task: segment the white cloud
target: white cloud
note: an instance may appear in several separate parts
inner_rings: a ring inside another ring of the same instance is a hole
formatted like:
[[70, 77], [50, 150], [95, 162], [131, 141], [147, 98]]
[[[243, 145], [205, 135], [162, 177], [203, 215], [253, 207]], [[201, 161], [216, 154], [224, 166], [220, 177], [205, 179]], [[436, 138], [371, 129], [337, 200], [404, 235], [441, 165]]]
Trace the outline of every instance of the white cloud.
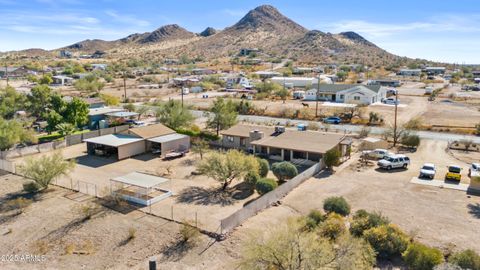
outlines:
[[124, 23], [127, 24], [131, 24], [135, 26], [143, 27], [150, 26], [150, 22], [146, 21], [147, 20], [138, 19], [133, 16], [125, 14], [117, 14], [119, 13], [113, 10], [108, 10], [104, 12], [113, 19], [118, 22]]
[[476, 14], [474, 15], [461, 16], [459, 15], [441, 15], [422, 21], [417, 21], [402, 23], [383, 23], [371, 22], [363, 20], [345, 20], [327, 24], [328, 30], [332, 32], [353, 31], [372, 37], [379, 37], [411, 32], [429, 32], [434, 33], [454, 31], [464, 33], [471, 33], [480, 32], [480, 15]]

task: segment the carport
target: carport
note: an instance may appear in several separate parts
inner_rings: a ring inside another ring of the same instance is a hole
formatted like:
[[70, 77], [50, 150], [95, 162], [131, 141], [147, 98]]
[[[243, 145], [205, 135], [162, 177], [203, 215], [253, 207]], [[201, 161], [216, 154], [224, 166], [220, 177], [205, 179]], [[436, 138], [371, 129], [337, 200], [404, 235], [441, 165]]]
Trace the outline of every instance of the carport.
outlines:
[[147, 150], [151, 150], [153, 154], [154, 153], [159, 153], [163, 158], [167, 154], [171, 152], [185, 152], [189, 150], [190, 146], [190, 137], [182, 134], [174, 133], [170, 134], [147, 139]]
[[158, 188], [159, 185], [168, 183], [170, 180], [158, 176], [136, 172], [133, 172], [126, 175], [114, 178], [110, 180], [111, 187], [111, 193], [114, 195], [118, 195], [128, 201], [143, 205], [150, 205], [166, 198], [172, 195], [171, 191], [164, 189]]
[[92, 155], [107, 156], [115, 156], [119, 160], [123, 159], [140, 154], [145, 153], [145, 141], [141, 138], [136, 137], [122, 134], [111, 134], [87, 139], [83, 141], [87, 143], [87, 150], [88, 154]]

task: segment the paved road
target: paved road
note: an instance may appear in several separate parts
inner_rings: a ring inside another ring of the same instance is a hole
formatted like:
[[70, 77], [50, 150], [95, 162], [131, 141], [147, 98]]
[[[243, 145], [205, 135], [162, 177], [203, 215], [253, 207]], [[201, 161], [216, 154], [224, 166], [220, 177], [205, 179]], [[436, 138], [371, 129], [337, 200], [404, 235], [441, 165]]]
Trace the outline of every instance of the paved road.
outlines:
[[[480, 143], [480, 136], [463, 135], [450, 133], [446, 133], [425, 131], [415, 131], [415, 134], [419, 135], [423, 139], [428, 139], [446, 141], [464, 140], [465, 139], [471, 140], [476, 143]], [[262, 116], [246, 115], [239, 115], [239, 121], [245, 121], [250, 122], [258, 124], [268, 123], [272, 123], [282, 125], [286, 125], [287, 123], [295, 125], [299, 123], [309, 123], [314, 121], [293, 120], [285, 118], [278, 118]], [[329, 129], [349, 133], [358, 133], [364, 127], [357, 125], [342, 124], [340, 125], [329, 125]], [[371, 130], [370, 133], [375, 134], [383, 134], [387, 128], [379, 127], [370, 127]], [[196, 117], [204, 117], [204, 111], [192, 111]], [[323, 125], [319, 122], [314, 122], [322, 127]]]

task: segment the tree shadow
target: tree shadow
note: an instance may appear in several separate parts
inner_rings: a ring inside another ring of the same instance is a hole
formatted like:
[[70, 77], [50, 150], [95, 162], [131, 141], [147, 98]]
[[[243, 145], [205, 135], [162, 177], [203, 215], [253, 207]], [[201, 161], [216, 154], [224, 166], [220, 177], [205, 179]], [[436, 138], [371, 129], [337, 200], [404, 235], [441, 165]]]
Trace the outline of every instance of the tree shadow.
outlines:
[[165, 258], [167, 260], [176, 262], [182, 259], [194, 246], [194, 245], [187, 241], [181, 240], [181, 239], [170, 245], [168, 245], [163, 251], [162, 249], [162, 254]]
[[480, 203], [470, 203], [469, 205], [468, 203], [469, 215], [470, 213], [473, 217], [478, 218], [480, 219]]
[[244, 182], [241, 182], [231, 188], [230, 192], [233, 199], [238, 200], [242, 200], [247, 198], [251, 196], [254, 192], [253, 188], [248, 184]]
[[218, 188], [207, 188], [192, 186], [194, 187], [189, 187], [182, 190], [177, 197], [177, 202], [184, 203], [202, 205], [219, 205], [223, 206], [232, 205], [235, 201], [232, 197], [231, 192], [227, 190], [225, 191]]

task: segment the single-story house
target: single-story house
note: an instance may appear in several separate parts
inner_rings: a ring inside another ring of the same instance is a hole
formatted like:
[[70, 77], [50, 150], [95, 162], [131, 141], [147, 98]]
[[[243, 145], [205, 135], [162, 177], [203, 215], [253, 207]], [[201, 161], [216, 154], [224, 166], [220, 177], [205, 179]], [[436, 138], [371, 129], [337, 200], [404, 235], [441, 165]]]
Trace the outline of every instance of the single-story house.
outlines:
[[369, 137], [367, 137], [362, 139], [360, 144], [359, 147], [360, 150], [366, 150], [383, 149], [387, 149], [388, 147], [388, 142], [384, 140], [377, 138]]
[[96, 97], [91, 97], [93, 98], [83, 98], [84, 101], [89, 105], [89, 109], [101, 108], [106, 107], [106, 103], [100, 98]]
[[398, 80], [380, 79], [376, 79], [374, 80], [370, 80], [366, 83], [369, 85], [379, 85], [387, 87], [397, 87], [401, 86], [401, 82]]
[[319, 93], [317, 89], [312, 89], [305, 92], [304, 100], [309, 101], [313, 101], [318, 100], [334, 102], [356, 104], [361, 104], [368, 105], [377, 102], [379, 102], [386, 97], [387, 90], [383, 87], [379, 85], [363, 85], [359, 84], [355, 85], [341, 84], [321, 84], [319, 88]]
[[278, 72], [272, 71], [258, 71], [254, 73], [260, 77], [258, 78], [265, 79], [270, 78], [282, 75]]
[[241, 149], [273, 160], [282, 161], [290, 161], [295, 164], [302, 165], [312, 165], [322, 161], [323, 155], [328, 151], [332, 149], [337, 148], [341, 151], [343, 156], [347, 155], [351, 142], [344, 144], [342, 143], [348, 138], [343, 134], [329, 133], [313, 131], [303, 131], [286, 129], [282, 126], [272, 127], [248, 125], [238, 124], [222, 132], [222, 146], [226, 148]]
[[248, 56], [253, 53], [257, 53], [261, 51], [257, 48], [243, 48], [241, 49], [240, 50], [239, 55], [242, 56]]
[[92, 70], [106, 70], [108, 66], [107, 64], [91, 64]]
[[[293, 87], [294, 88], [306, 88], [313, 87], [318, 84], [318, 78], [310, 77], [274, 77], [270, 79], [273, 82], [282, 85], [288, 85]], [[321, 84], [333, 84], [332, 80], [328, 77], [324, 75], [320, 75]]]
[[190, 148], [190, 137], [185, 135], [176, 133], [175, 131], [161, 124], [156, 124], [152, 125], [130, 129], [119, 134], [112, 134], [86, 139], [83, 141], [87, 143], [87, 152], [92, 155], [96, 154], [110, 156], [114, 156], [119, 160], [142, 154], [148, 152], [158, 154], [162, 157], [171, 152], [187, 152]]
[[400, 70], [397, 74], [401, 76], [420, 76], [422, 72], [422, 70], [420, 69], [400, 69]]
[[67, 76], [61, 75], [55, 75], [57, 76], [52, 76], [53, 82], [53, 84], [58, 85], [64, 86], [65, 85], [72, 85], [74, 80], [73, 78]]
[[445, 73], [446, 72], [446, 68], [444, 67], [425, 67], [425, 70], [428, 75], [440, 75]]
[[89, 118], [88, 125], [90, 129], [93, 129], [104, 128], [108, 127], [107, 118], [107, 114], [126, 111], [125, 110], [125, 109], [118, 108], [104, 107], [101, 107], [97, 108], [91, 108], [89, 109], [88, 120]]
[[26, 76], [31, 73], [24, 67], [0, 67], [0, 78], [5, 78], [8, 74], [8, 78], [21, 78]]

